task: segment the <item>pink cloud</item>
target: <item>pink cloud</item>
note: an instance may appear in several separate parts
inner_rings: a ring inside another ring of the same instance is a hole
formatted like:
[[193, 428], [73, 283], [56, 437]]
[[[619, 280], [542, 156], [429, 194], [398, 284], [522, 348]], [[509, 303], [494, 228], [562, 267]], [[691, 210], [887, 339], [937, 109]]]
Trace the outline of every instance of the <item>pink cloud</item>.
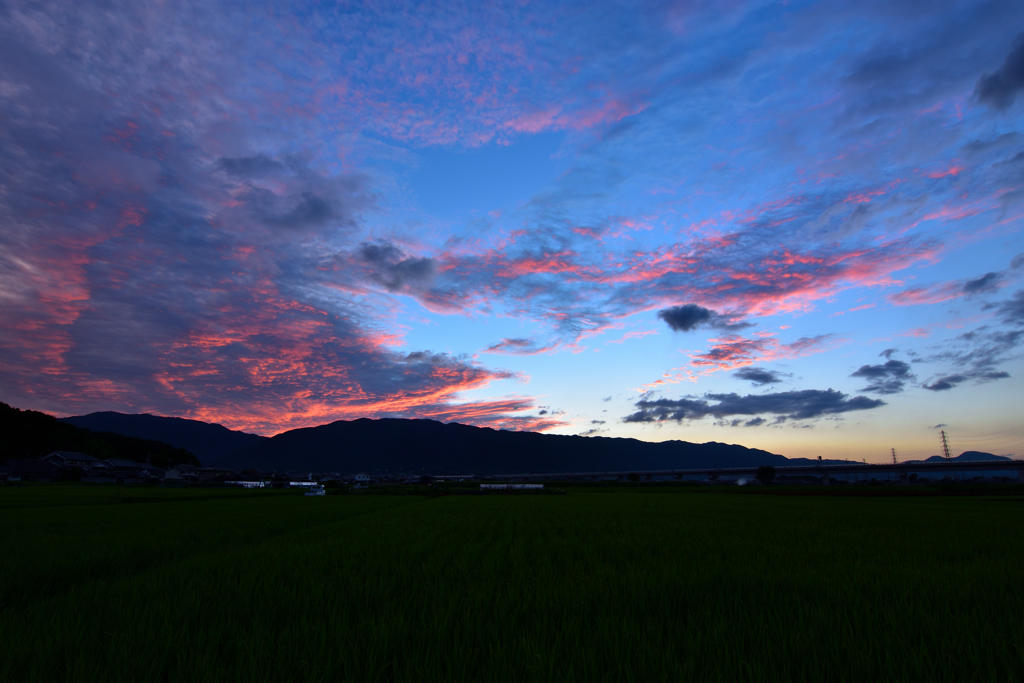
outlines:
[[729, 371], [755, 364], [802, 357], [828, 350], [843, 342], [843, 338], [828, 334], [801, 338], [789, 343], [780, 343], [771, 333], [763, 332], [756, 339], [736, 335], [730, 335], [710, 340], [712, 345], [706, 352], [690, 354], [690, 366], [665, 373], [661, 379], [643, 385], [637, 390], [644, 391], [685, 381], [696, 381], [698, 377], [724, 371]]
[[634, 331], [625, 333], [620, 339], [612, 340], [606, 343], [613, 344], [620, 344], [629, 339], [640, 338], [650, 335], [656, 335], [660, 333], [655, 330], [649, 330], [645, 331]]

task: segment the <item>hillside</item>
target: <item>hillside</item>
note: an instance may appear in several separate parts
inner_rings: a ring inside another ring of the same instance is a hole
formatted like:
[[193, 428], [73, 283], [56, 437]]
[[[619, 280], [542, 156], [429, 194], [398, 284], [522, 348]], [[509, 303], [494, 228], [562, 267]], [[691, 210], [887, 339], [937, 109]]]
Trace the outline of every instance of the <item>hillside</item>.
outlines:
[[85, 415], [62, 418], [64, 423], [95, 431], [108, 431], [132, 437], [156, 440], [193, 452], [208, 466], [219, 467], [230, 461], [237, 452], [267, 439], [267, 437], [231, 430], [221, 425], [194, 420], [145, 414], [126, 414], [114, 412], [98, 412]]
[[161, 468], [179, 463], [200, 465], [199, 459], [187, 449], [178, 448], [157, 440], [136, 438], [117, 433], [94, 431], [63, 422], [55, 417], [39, 412], [14, 408], [4, 403], [0, 403], [0, 432], [3, 436], [0, 446], [0, 461], [40, 457], [56, 450], [83, 452], [99, 459], [117, 458], [142, 462], [148, 461]]

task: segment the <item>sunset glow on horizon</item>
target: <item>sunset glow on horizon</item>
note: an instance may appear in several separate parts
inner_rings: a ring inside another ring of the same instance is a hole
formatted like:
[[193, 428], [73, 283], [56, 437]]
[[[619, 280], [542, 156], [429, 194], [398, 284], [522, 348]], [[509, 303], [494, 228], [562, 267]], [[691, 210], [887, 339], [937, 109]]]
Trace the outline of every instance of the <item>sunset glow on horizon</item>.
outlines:
[[405, 417], [550, 433], [736, 443], [789, 456], [888, 460], [893, 447], [903, 460], [939, 453], [938, 428], [948, 431], [952, 448], [1024, 457], [1021, 409], [1024, 339], [1024, 4], [1017, 2], [733, 2], [576, 3], [128, 3], [9, 3], [0, 9], [0, 178], [0, 402], [63, 416], [108, 410], [187, 417], [266, 435], [341, 419]]

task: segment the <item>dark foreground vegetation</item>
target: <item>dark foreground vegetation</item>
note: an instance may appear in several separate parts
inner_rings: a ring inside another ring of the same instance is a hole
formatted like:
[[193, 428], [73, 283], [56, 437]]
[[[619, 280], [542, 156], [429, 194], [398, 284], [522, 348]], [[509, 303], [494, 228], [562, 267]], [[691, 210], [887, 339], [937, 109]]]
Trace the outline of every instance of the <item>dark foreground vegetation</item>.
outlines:
[[55, 484], [0, 487], [0, 644], [0, 680], [531, 681], [789, 680], [1024, 681], [1024, 587], [1019, 568], [1024, 552], [1024, 490], [1015, 495], [893, 498], [766, 495], [701, 487], [567, 487], [567, 495], [439, 496], [342, 494], [306, 498], [292, 490], [170, 489]]

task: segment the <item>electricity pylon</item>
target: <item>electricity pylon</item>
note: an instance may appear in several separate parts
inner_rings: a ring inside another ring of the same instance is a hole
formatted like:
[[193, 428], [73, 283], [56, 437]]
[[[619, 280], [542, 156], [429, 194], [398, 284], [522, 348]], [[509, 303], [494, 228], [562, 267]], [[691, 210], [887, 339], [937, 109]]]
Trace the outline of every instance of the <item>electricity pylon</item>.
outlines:
[[951, 460], [948, 443], [947, 437], [944, 430], [940, 432], [941, 436], [941, 440], [943, 448], [944, 456], [947, 461]]

